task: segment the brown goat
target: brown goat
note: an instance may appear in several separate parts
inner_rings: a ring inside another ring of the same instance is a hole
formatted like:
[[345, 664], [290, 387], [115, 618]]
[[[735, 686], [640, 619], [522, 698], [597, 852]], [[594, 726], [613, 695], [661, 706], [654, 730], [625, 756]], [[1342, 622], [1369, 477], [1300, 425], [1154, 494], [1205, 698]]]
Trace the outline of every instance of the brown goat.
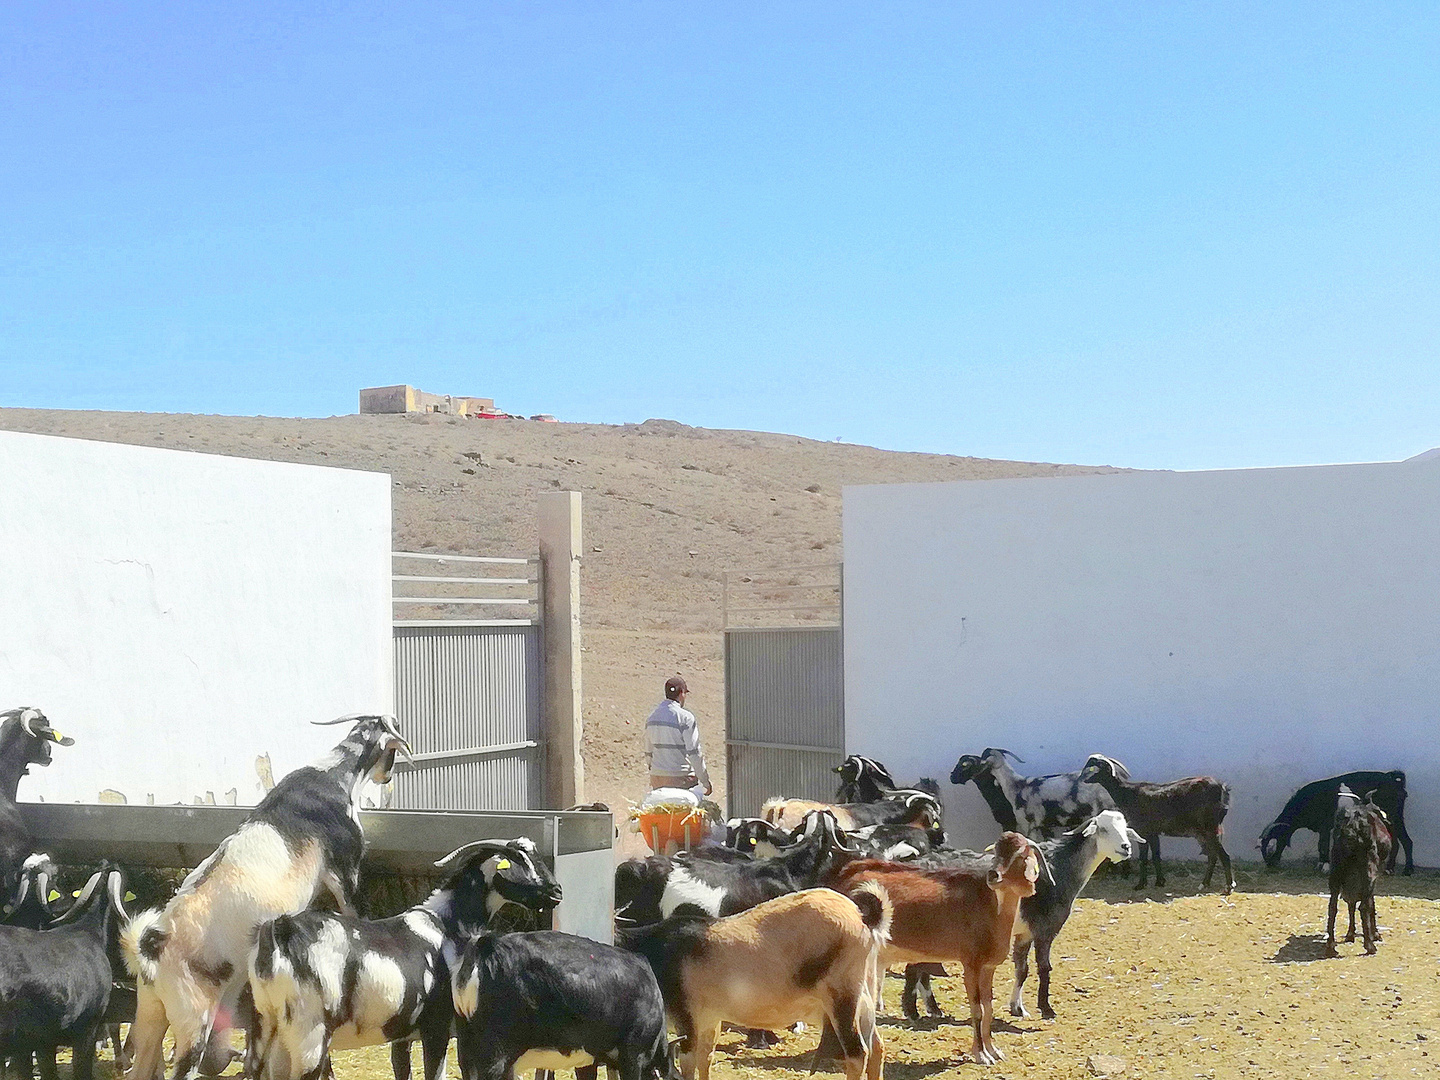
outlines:
[[1380, 936], [1375, 909], [1375, 884], [1392, 852], [1393, 842], [1385, 812], [1368, 801], [1363, 802], [1343, 784], [1338, 793], [1331, 844], [1329, 880], [1330, 893], [1325, 956], [1338, 957], [1335, 927], [1339, 900], [1343, 896], [1349, 908], [1349, 928], [1345, 941], [1354, 942], [1356, 934], [1356, 908], [1360, 910], [1365, 952], [1374, 955]]
[[991, 1038], [994, 970], [1009, 956], [1020, 899], [1033, 895], [1044, 857], [1036, 846], [1019, 833], [1005, 832], [996, 843], [991, 866], [925, 869], [879, 860], [857, 860], [839, 869], [831, 886], [848, 894], [864, 883], [883, 885], [894, 909], [889, 940], [881, 955], [881, 965], [957, 961], [962, 963], [974, 1037], [970, 1056], [979, 1064], [992, 1064], [1004, 1057]]
[[717, 919], [698, 913], [678, 913], [657, 924], [622, 933], [624, 947], [643, 955], [654, 969], [675, 1027], [691, 1044], [681, 1063], [686, 1080], [709, 1080], [709, 1061], [723, 1021], [764, 1030], [781, 1030], [800, 1020], [823, 1021], [838, 1033], [848, 1080], [882, 1080], [884, 1049], [875, 1016], [881, 970], [878, 959], [891, 920], [891, 906], [882, 886], [857, 884], [849, 898], [827, 888], [810, 889], [775, 898], [738, 914]]

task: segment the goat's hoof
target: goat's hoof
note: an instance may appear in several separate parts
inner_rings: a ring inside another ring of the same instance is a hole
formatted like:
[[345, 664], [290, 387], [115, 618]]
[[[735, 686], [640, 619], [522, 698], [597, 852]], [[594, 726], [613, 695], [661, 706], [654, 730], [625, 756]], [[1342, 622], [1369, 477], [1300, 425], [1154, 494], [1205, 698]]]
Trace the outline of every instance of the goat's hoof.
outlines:
[[1408, 865], [1402, 872], [1402, 876], [1412, 876], [1414, 872], [1414, 868], [1413, 865]]
[[919, 1010], [913, 1006], [907, 1005], [903, 1010], [905, 1018], [909, 1021], [914, 1022], [920, 1021], [921, 1017]]
[[1365, 946], [1365, 951], [1367, 955], [1375, 955], [1377, 952], [1377, 948], [1375, 943], [1370, 943]]
[[1338, 949], [1333, 941], [1327, 943], [1324, 954], [1325, 958], [1338, 958], [1339, 954]]
[[996, 1046], [992, 1046], [989, 1050], [989, 1054], [991, 1059], [990, 1063], [992, 1064], [997, 1063], [1004, 1059], [1004, 1053]]
[[1011, 1005], [1009, 1011], [1012, 1016], [1024, 1019], [1029, 1019], [1029, 1014], [1022, 1003], [1018, 1005]]
[[1042, 1007], [1040, 1015], [1043, 1020], [1052, 1020], [1056, 1019], [1056, 1013], [1052, 1008], [1046, 1007]]

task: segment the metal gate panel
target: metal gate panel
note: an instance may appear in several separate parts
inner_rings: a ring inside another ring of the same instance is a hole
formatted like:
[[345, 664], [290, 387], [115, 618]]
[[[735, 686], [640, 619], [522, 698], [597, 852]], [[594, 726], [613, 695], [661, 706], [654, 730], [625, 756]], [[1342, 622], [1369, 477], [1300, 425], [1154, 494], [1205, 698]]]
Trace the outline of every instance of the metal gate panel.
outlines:
[[831, 770], [844, 758], [843, 654], [842, 632], [838, 626], [759, 629], [735, 628], [725, 630], [725, 667], [728, 803], [730, 816], [755, 816], [765, 799], [775, 796], [831, 800], [838, 782]]
[[408, 809], [527, 809], [540, 800], [542, 791], [540, 668], [539, 630], [534, 624], [514, 625], [395, 625], [395, 712], [416, 756], [416, 766], [396, 766], [396, 807]]

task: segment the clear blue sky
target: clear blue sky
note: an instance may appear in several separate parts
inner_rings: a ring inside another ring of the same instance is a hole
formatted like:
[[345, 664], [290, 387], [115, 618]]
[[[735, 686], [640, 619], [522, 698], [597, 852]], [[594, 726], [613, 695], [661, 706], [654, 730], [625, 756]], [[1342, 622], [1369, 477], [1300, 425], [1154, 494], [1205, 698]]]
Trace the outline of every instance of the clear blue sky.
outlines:
[[1397, 458], [1440, 444], [1440, 9], [1433, 4], [824, 4], [7, 4], [0, 11], [0, 405], [308, 415], [354, 412], [358, 387], [407, 381], [432, 391], [489, 395], [510, 410], [613, 423], [662, 416], [702, 425], [777, 430], [888, 447], [1035, 459], [1185, 468]]

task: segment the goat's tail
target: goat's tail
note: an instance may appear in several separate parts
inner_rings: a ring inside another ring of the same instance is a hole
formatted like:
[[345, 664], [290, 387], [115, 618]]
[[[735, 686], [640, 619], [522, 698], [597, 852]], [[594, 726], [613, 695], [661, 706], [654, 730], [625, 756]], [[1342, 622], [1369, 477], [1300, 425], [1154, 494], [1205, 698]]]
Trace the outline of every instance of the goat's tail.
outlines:
[[877, 881], [871, 880], [862, 883], [848, 895], [852, 902], [859, 908], [862, 920], [873, 936], [883, 946], [889, 939], [893, 915], [893, 905], [885, 887]]
[[139, 913], [127, 922], [120, 931], [119, 942], [125, 967], [138, 981], [148, 984], [154, 984], [158, 971], [158, 961], [170, 933], [160, 925], [164, 914], [162, 910], [152, 908]]

